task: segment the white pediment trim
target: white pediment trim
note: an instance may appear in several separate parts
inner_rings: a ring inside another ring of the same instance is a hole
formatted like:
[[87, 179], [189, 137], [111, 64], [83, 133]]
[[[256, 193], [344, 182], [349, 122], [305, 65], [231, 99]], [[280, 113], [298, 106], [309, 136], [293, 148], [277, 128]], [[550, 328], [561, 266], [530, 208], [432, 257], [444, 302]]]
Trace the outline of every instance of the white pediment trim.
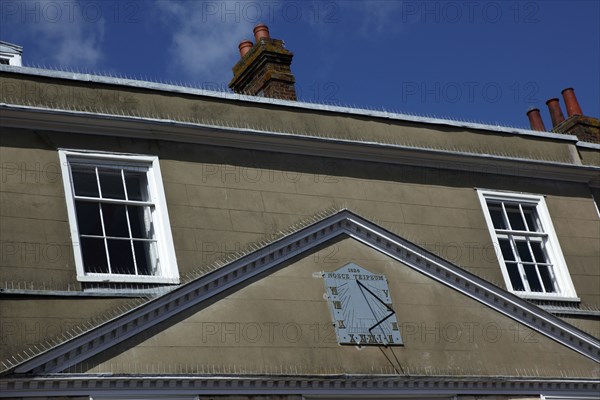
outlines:
[[600, 359], [600, 341], [544, 310], [490, 283], [365, 219], [346, 209], [336, 213], [225, 265], [218, 269], [137, 307], [116, 318], [68, 340], [5, 371], [20, 374], [43, 374], [64, 372], [73, 366], [186, 310], [209, 300], [215, 296], [273, 268], [290, 259], [312, 249], [341, 235], [346, 235], [418, 271], [443, 284], [454, 289], [512, 319], [599, 363]]

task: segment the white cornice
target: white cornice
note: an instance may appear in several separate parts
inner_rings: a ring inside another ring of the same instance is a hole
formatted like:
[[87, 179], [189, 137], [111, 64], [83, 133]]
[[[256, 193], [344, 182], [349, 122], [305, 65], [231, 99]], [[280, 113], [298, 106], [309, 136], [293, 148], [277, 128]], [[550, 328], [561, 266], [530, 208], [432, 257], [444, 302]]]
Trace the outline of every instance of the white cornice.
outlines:
[[2, 126], [29, 129], [34, 129], [87, 134], [161, 140], [286, 153], [435, 168], [476, 173], [483, 173], [585, 183], [600, 188], [600, 167], [521, 158], [405, 146], [400, 145], [320, 137], [258, 130], [239, 127], [230, 127], [169, 120], [113, 115], [6, 104], [0, 103]]
[[600, 150], [600, 144], [585, 142], [580, 141], [576, 143], [577, 147], [579, 147], [597, 150]]
[[82, 333], [68, 341], [8, 369], [5, 373], [28, 374], [60, 373], [125, 340], [132, 337], [185, 310], [208, 301], [215, 296], [273, 268], [294, 257], [342, 235], [346, 235], [444, 284], [579, 353], [600, 363], [600, 341], [536, 306], [484, 280], [347, 210], [343, 210], [337, 213], [236, 260], [214, 271], [148, 302], [104, 324]]
[[0, 379], [0, 398], [47, 396], [108, 396], [134, 398], [131, 396], [238, 395], [282, 395], [331, 396], [419, 396], [451, 397], [459, 395], [472, 395], [554, 396], [574, 398], [595, 397], [600, 389], [600, 383], [593, 379], [490, 377], [411, 376], [375, 375], [316, 375], [284, 376], [275, 374], [269, 375], [233, 375], [211, 376], [183, 375], [118, 376], [110, 375], [66, 375]]

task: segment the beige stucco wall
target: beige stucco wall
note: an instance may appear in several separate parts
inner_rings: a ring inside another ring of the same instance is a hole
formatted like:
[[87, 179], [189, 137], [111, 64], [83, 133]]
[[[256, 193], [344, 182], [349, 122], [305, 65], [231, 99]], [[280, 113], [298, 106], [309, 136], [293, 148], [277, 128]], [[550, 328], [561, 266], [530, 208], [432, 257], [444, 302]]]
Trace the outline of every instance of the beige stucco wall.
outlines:
[[[323, 209], [344, 206], [500, 286], [504, 284], [474, 187], [545, 194], [550, 213], [577, 292], [584, 306], [597, 307], [600, 303], [600, 272], [598, 268], [600, 232], [598, 215], [586, 185], [465, 172], [457, 172], [364, 162], [347, 161], [176, 143], [20, 130], [1, 127], [0, 132], [0, 288], [23, 288], [69, 290], [79, 287], [76, 278], [57, 148], [74, 148], [159, 155], [179, 269], [182, 275], [229, 253], [242, 248]], [[31, 345], [31, 340], [13, 334], [9, 325], [2, 325], [2, 335], [11, 335], [10, 339], [3, 339], [3, 353]], [[11, 315], [27, 315], [31, 307], [45, 309], [46, 299], [35, 297], [25, 307], [23, 302], [10, 302]], [[64, 299], [65, 306], [52, 309], [54, 318], [68, 320], [71, 316], [71, 304], [81, 304], [78, 298]], [[338, 262], [344, 255], [334, 246], [315, 254], [323, 262]], [[111, 307], [113, 301], [97, 299], [99, 306], [83, 312], [82, 318]], [[584, 330], [594, 333], [594, 322], [583, 322]], [[0, 317], [12, 323], [1, 310]]]
[[587, 305], [600, 305], [600, 272], [597, 267], [600, 256], [600, 221], [587, 186], [549, 181], [371, 163], [174, 143], [53, 133], [39, 133], [3, 128], [0, 153], [2, 167], [0, 232], [3, 239], [0, 281], [31, 282], [62, 290], [77, 285], [57, 148], [76, 148], [159, 155], [179, 268], [183, 274], [291, 225], [301, 219], [330, 207], [346, 207], [379, 223], [394, 232], [501, 286], [503, 281], [475, 188], [495, 189], [544, 194], [564, 254], [578, 294]]
[[[310, 374], [317, 373], [479, 375], [512, 375], [516, 366], [543, 376], [561, 376], [561, 372], [577, 369], [582, 376], [595, 376], [600, 370], [598, 364], [416, 271], [350, 238], [344, 238], [315, 251], [304, 254], [266, 277], [260, 277], [207, 306], [198, 306], [181, 316], [163, 324], [142, 337], [124, 343], [88, 362], [71, 369], [75, 372], [145, 373], [153, 369], [167, 373], [202, 372]], [[341, 346], [337, 343], [327, 302], [324, 297], [325, 289], [320, 272], [336, 270], [350, 261], [376, 274], [385, 274], [405, 345], [397, 348]], [[338, 252], [336, 262], [319, 256], [333, 250]]]
[[23, 351], [35, 352], [34, 346], [44, 342], [48, 339], [57, 339], [72, 329], [92, 320], [105, 320], [112, 315], [120, 307], [128, 303], [132, 299], [113, 298], [115, 299], [77, 297], [73, 298], [41, 297], [9, 296], [3, 295], [0, 299], [0, 362], [17, 353]]
[[586, 148], [582, 147], [578, 147], [578, 151], [581, 158], [583, 164], [586, 165], [600, 166], [600, 151], [596, 149]]

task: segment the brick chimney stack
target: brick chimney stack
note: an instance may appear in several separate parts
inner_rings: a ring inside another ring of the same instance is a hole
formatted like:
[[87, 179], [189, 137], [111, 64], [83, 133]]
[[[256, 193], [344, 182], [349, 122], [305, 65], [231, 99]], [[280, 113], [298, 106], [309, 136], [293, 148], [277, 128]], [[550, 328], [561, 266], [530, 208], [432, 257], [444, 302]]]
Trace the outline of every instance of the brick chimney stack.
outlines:
[[[563, 98], [565, 102], [568, 118], [565, 118], [561, 109], [558, 98], [549, 99], [546, 103], [548, 107], [553, 126], [551, 132], [575, 135], [580, 141], [600, 144], [600, 119], [583, 115], [582, 111], [577, 99], [573, 88], [567, 88], [562, 91]], [[527, 111], [531, 129], [538, 131], [546, 131], [538, 109], [534, 108]]]
[[268, 27], [263, 24], [258, 24], [254, 29], [255, 44], [248, 40], [242, 41], [239, 46], [241, 58], [233, 68], [233, 78], [229, 84], [230, 88], [236, 93], [288, 100], [297, 100], [295, 85], [295, 78], [290, 69], [293, 54], [285, 48], [282, 40], [271, 38]]

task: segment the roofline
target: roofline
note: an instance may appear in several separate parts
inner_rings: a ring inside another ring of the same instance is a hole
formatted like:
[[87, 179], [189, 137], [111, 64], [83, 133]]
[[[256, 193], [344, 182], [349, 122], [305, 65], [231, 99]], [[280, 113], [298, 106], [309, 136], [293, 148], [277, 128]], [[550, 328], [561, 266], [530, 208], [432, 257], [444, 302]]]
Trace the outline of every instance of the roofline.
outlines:
[[3, 126], [8, 127], [136, 138], [198, 144], [322, 157], [452, 170], [470, 173], [483, 173], [583, 183], [600, 188], [600, 166], [586, 165], [494, 155], [482, 153], [471, 153], [431, 148], [417, 147], [386, 143], [324, 137], [282, 132], [266, 131], [235, 126], [227, 126], [142, 117], [117, 115], [0, 103]]
[[577, 144], [578, 147], [587, 148], [593, 149], [600, 150], [600, 142], [599, 144], [587, 142], [578, 141]]
[[277, 99], [201, 89], [169, 84], [125, 78], [99, 75], [85, 73], [43, 69], [30, 67], [0, 65], [0, 72], [6, 72], [24, 75], [112, 85], [182, 94], [193, 95], [258, 104], [273, 105], [304, 110], [329, 112], [354, 116], [379, 118], [397, 121], [438, 125], [489, 131], [562, 140], [570, 142], [578, 142], [577, 136], [548, 132], [542, 132], [513, 127], [447, 119], [421, 116], [393, 112], [373, 110], [326, 104], [312, 103]]
[[17, 54], [21, 55], [23, 50], [23, 47], [15, 44], [3, 41], [0, 41], [0, 45], [6, 46], [13, 49], [17, 52]]
[[24, 353], [16, 363], [7, 366], [3, 374], [59, 373], [84, 362], [90, 358], [192, 307], [197, 306], [226, 291], [326, 242], [345, 235], [447, 286], [600, 364], [600, 341], [579, 329], [523, 299], [477, 276], [375, 224], [344, 208], [271, 243], [264, 245], [205, 274], [141, 305], [105, 323], [88, 329], [76, 327], [72, 336], [68, 334], [69, 339], [50, 348], [43, 348], [40, 353]]
[[84, 374], [79, 375], [63, 374], [56, 376], [43, 376], [0, 379], [0, 398], [39, 396], [95, 396], [104, 395], [114, 397], [123, 396], [192, 395], [272, 395], [276, 394], [356, 396], [438, 396], [452, 397], [460, 395], [515, 395], [571, 397], [582, 399], [596, 399], [600, 384], [596, 379], [583, 379], [497, 376], [493, 377], [473, 376], [418, 375], [414, 376], [382, 375], [298, 375], [294, 376], [277, 374], [251, 375], [191, 375], [187, 374], [132, 376]]

